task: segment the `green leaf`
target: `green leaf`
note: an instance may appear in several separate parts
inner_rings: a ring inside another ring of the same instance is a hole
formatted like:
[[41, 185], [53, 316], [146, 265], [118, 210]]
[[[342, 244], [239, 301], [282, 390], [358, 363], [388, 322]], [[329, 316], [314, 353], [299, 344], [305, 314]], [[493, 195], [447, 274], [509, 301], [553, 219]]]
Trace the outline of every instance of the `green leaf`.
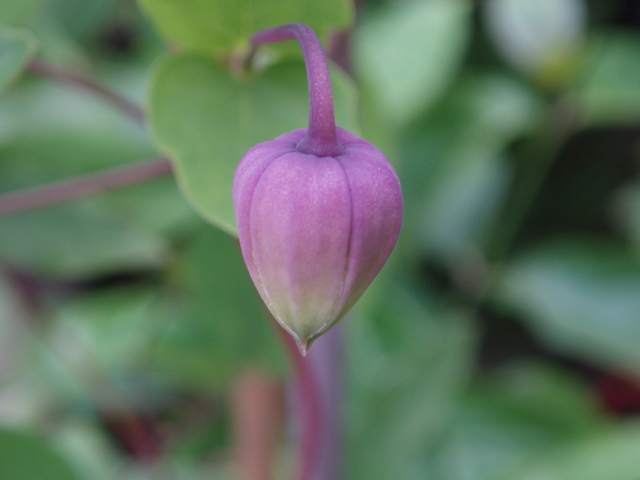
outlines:
[[10, 430], [0, 430], [0, 478], [11, 480], [30, 480], [34, 479], [43, 480], [73, 480], [78, 478], [75, 473], [63, 458], [58, 455], [45, 440], [29, 434]]
[[589, 125], [597, 126], [626, 125], [637, 125], [640, 120], [640, 35], [634, 32], [619, 32], [597, 36], [591, 44], [584, 69], [585, 74], [578, 88], [577, 95], [584, 121]]
[[[158, 142], [175, 161], [177, 180], [182, 190], [194, 206], [204, 217], [230, 234], [236, 234], [231, 195], [232, 181], [236, 166], [245, 152], [254, 145], [308, 125], [308, 90], [304, 65], [300, 62], [280, 63], [244, 81], [235, 80], [224, 67], [209, 57], [197, 54], [183, 54], [163, 59], [160, 63], [152, 83], [150, 102], [150, 117], [152, 129]], [[345, 75], [336, 69], [331, 69], [337, 124], [357, 134], [357, 114], [355, 89]]]
[[508, 144], [533, 127], [540, 117], [541, 101], [530, 88], [510, 76], [494, 73], [467, 72], [464, 79], [456, 83], [448, 95], [426, 117], [414, 122], [405, 129], [400, 145], [402, 159], [398, 171], [402, 183], [405, 202], [405, 219], [403, 228], [406, 236], [412, 237], [413, 246], [444, 259], [463, 266], [465, 256], [472, 263], [477, 251], [502, 202], [511, 172], [503, 153]]
[[614, 200], [612, 203], [614, 207], [614, 218], [625, 233], [631, 239], [637, 253], [640, 253], [640, 183], [636, 180], [625, 185], [619, 189], [614, 195]]
[[158, 179], [133, 187], [125, 188], [106, 193], [105, 198], [109, 205], [113, 205], [115, 209], [128, 212], [132, 215], [145, 227], [162, 235], [168, 235], [170, 239], [186, 237], [204, 222], [194, 211], [177, 188], [174, 178], [169, 177], [162, 179]]
[[168, 250], [164, 239], [142, 227], [121, 212], [114, 212], [98, 202], [84, 202], [77, 204], [43, 209], [0, 218], [0, 257], [15, 266], [47, 276], [67, 278], [88, 278], [123, 271], [133, 271], [140, 269], [159, 268], [163, 263]]
[[37, 42], [30, 32], [24, 29], [12, 28], [0, 25], [0, 93], [12, 83], [19, 75], [33, 56], [34, 56], [37, 49]]
[[364, 19], [356, 33], [355, 42], [355, 59], [361, 79], [378, 101], [383, 115], [388, 116], [392, 122], [404, 123], [432, 105], [444, 92], [461, 66], [470, 38], [472, 26], [472, 6], [469, 0], [407, 0], [394, 3]]
[[188, 49], [212, 53], [228, 52], [243, 44], [247, 44], [250, 35], [260, 29], [288, 22], [303, 22], [313, 28], [322, 40], [329, 29], [346, 28], [352, 20], [353, 10], [352, 2], [345, 0], [324, 0], [320, 2], [313, 0], [172, 0], [138, 0], [142, 7], [167, 38], [182, 45]]
[[376, 286], [376, 294], [362, 299], [352, 317], [345, 319], [349, 328], [348, 366], [349, 404], [347, 417], [349, 421], [349, 467], [348, 478], [373, 480], [394, 478], [413, 479], [429, 478], [425, 473], [423, 446], [434, 439], [451, 419], [456, 399], [468, 383], [474, 360], [476, 335], [473, 318], [466, 311], [445, 308], [388, 279], [386, 284]]
[[20, 361], [25, 349], [26, 336], [27, 332], [25, 328], [26, 322], [26, 312], [23, 305], [20, 304], [18, 292], [14, 291], [13, 286], [10, 282], [4, 275], [4, 271], [0, 268], [0, 386], [4, 383], [14, 378], [12, 374], [16, 368], [21, 366]]
[[58, 425], [55, 432], [56, 444], [57, 449], [66, 456], [69, 462], [78, 472], [83, 479], [100, 480], [113, 480], [117, 478], [124, 480], [132, 480], [131, 476], [124, 474], [129, 464], [126, 457], [122, 456], [117, 444], [113, 440], [113, 438], [101, 422], [92, 422], [90, 418], [80, 417], [66, 418], [64, 422]]
[[141, 286], [115, 287], [68, 298], [54, 306], [55, 316], [51, 329], [52, 337], [59, 340], [67, 337], [75, 338], [73, 359], [75, 363], [74, 367], [81, 371], [88, 364], [88, 374], [92, 374], [96, 361], [111, 373], [129, 373], [127, 369], [133, 370], [145, 361], [149, 354], [149, 349], [159, 333], [169, 324], [173, 312], [169, 303], [162, 301], [166, 294], [155, 289]]
[[10, 0], [0, 0], [0, 18], [2, 23], [13, 26], [24, 25], [33, 15], [36, 10], [43, 2], [43, 0], [22, 0], [18, 1]]
[[244, 368], [258, 366], [278, 374], [286, 369], [281, 346], [274, 329], [280, 327], [267, 316], [266, 310], [249, 276], [236, 239], [209, 225], [206, 225], [184, 254], [184, 269], [185, 287], [191, 294], [191, 310], [188, 315], [173, 324], [167, 331], [160, 343], [156, 357], [158, 368], [189, 384], [205, 389], [220, 388]]
[[112, 0], [54, 0], [46, 5], [45, 11], [60, 27], [63, 32], [78, 42], [87, 44], [92, 41], [97, 32], [108, 30], [119, 10], [122, 16], [124, 11], [123, 7]]
[[506, 473], [519, 471], [519, 467], [534, 462], [567, 445], [571, 445], [599, 432], [604, 427], [603, 419], [597, 414], [599, 406], [590, 393], [589, 387], [569, 374], [558, 369], [552, 365], [529, 362], [518, 362], [495, 371], [472, 389], [458, 404], [454, 421], [430, 450], [432, 467], [438, 474], [434, 477], [443, 479], [460, 478], [471, 480], [491, 480], [507, 478]]
[[501, 274], [496, 287], [496, 299], [513, 313], [520, 314], [541, 337], [545, 341], [566, 354], [571, 353], [589, 361], [620, 369], [640, 371], [640, 266], [630, 253], [618, 245], [575, 238], [544, 244], [512, 261]]
[[504, 477], [505, 480], [536, 480], [540, 479], [557, 480], [637, 480], [640, 470], [640, 424], [636, 422], [630, 422], [619, 427], [558, 449], [541, 458], [536, 458], [528, 467], [520, 468], [514, 474]]
[[475, 406], [493, 409], [500, 421], [526, 423], [538, 429], [544, 429], [555, 438], [564, 440], [573, 438], [577, 439], [591, 433], [604, 422], [604, 417], [600, 412], [600, 406], [592, 390], [587, 383], [551, 364], [537, 363], [530, 361], [520, 361], [506, 366], [492, 373], [486, 381], [469, 395], [469, 399]]

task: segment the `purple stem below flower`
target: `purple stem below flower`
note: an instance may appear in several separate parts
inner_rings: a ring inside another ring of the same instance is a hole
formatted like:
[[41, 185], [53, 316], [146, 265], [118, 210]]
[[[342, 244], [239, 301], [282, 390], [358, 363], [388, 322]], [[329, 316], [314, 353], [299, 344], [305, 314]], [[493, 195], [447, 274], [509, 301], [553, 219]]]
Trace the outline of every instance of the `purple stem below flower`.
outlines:
[[302, 50], [305, 62], [309, 87], [309, 124], [307, 134], [297, 145], [297, 150], [302, 153], [315, 155], [319, 157], [338, 157], [344, 150], [337, 137], [331, 85], [325, 53], [315, 32], [307, 25], [300, 23], [290, 23], [259, 31], [251, 36], [251, 42], [254, 48], [263, 44], [291, 40], [297, 40]]
[[342, 475], [342, 454], [343, 446], [341, 410], [344, 352], [344, 346], [342, 340], [342, 325], [339, 323], [314, 342], [314, 348], [307, 357], [316, 376], [320, 392], [321, 406], [321, 418], [322, 430], [317, 463], [312, 480], [339, 480]]
[[295, 370], [297, 378], [298, 400], [300, 408], [300, 438], [299, 442], [300, 456], [300, 474], [293, 477], [299, 480], [313, 480], [319, 458], [322, 435], [321, 414], [322, 413], [319, 387], [312, 363], [309, 359], [302, 356], [294, 339], [273, 320], [274, 325], [284, 344], [286, 350]]

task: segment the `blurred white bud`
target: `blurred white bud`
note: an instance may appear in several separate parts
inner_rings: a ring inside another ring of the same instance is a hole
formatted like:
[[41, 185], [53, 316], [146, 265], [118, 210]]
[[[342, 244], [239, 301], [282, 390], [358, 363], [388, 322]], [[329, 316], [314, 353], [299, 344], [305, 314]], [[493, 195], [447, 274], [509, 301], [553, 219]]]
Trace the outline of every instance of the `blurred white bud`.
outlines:
[[582, 45], [587, 31], [587, 10], [584, 0], [487, 0], [484, 11], [484, 18], [489, 36], [505, 59], [516, 68], [535, 77], [563, 77], [574, 68], [575, 57]]

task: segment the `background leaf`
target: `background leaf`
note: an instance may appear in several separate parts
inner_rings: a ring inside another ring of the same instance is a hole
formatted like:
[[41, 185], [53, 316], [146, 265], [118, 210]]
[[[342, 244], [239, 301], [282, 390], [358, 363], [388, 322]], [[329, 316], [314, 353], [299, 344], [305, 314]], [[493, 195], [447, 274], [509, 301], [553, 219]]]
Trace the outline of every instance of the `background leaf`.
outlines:
[[356, 33], [355, 44], [355, 58], [359, 76], [374, 98], [380, 103], [381, 113], [394, 123], [404, 123], [432, 105], [445, 90], [460, 67], [468, 45], [471, 23], [471, 3], [465, 0], [406, 0], [390, 4], [364, 18]]
[[212, 389], [226, 386], [231, 378], [245, 368], [257, 366], [278, 374], [284, 372], [286, 363], [274, 329], [280, 327], [270, 320], [245, 267], [236, 239], [213, 227], [206, 224], [185, 253], [184, 276], [186, 287], [193, 296], [191, 306], [182, 318], [177, 318], [164, 333], [158, 346], [156, 361], [158, 369], [199, 388]]
[[0, 0], [0, 18], [3, 23], [14, 26], [23, 25], [27, 22], [34, 12], [43, 2], [43, 0], [23, 0], [19, 1], [5, 0]]
[[637, 125], [640, 121], [640, 35], [634, 32], [610, 32], [601, 34], [592, 39], [582, 79], [578, 86], [578, 96], [585, 120], [589, 126]]
[[640, 466], [640, 459], [637, 454], [640, 448], [640, 427], [637, 422], [627, 424], [621, 428], [602, 433], [553, 452], [546, 459], [540, 459], [529, 467], [522, 469], [516, 474], [506, 477], [510, 480], [531, 480], [546, 478], [556, 480], [606, 480], [614, 478], [618, 480], [636, 480]]
[[512, 311], [525, 315], [525, 319], [544, 340], [558, 349], [610, 367], [616, 367], [624, 371], [640, 371], [640, 282], [640, 267], [637, 261], [626, 251], [615, 244], [576, 238], [544, 244], [510, 263], [501, 274], [496, 291], [496, 298]]
[[161, 32], [171, 40], [177, 42], [190, 50], [212, 53], [219, 53], [232, 50], [241, 45], [247, 45], [249, 36], [259, 29], [290, 22], [302, 22], [311, 26], [322, 40], [329, 29], [344, 28], [352, 21], [352, 4], [347, 0], [327, 0], [320, 2], [312, 0], [217, 0], [213, 1], [193, 0], [176, 1], [172, 0], [138, 0], [141, 5], [158, 26]]
[[349, 353], [349, 454], [348, 477], [352, 479], [386, 479], [396, 475], [404, 479], [426, 479], [427, 467], [423, 453], [423, 446], [434, 439], [452, 418], [455, 399], [467, 384], [473, 359], [476, 336], [474, 320], [466, 311], [446, 308], [438, 302], [417, 297], [411, 289], [400, 287], [390, 282], [391, 277], [386, 277], [386, 282], [379, 278], [374, 293], [370, 293], [359, 306], [360, 316], [347, 319], [351, 334]]
[[425, 253], [450, 260], [460, 256], [466, 257], [472, 251], [477, 249], [502, 203], [511, 174], [511, 167], [504, 155], [505, 146], [537, 122], [541, 111], [541, 100], [535, 93], [513, 78], [500, 74], [469, 74], [464, 80], [454, 85], [448, 95], [426, 115], [411, 123], [404, 131], [399, 148], [403, 159], [399, 169], [405, 201], [410, 205], [405, 214], [404, 227], [405, 236], [410, 235], [414, 247]]
[[20, 370], [26, 338], [26, 330], [23, 323], [27, 317], [27, 313], [17, 297], [14, 287], [10, 281], [5, 275], [4, 270], [0, 270], [0, 386], [10, 381]]
[[[0, 191], [15, 190], [115, 166], [159, 155], [144, 129], [100, 99], [96, 99], [86, 92], [46, 79], [41, 79], [18, 86], [0, 98], [0, 115], [4, 120], [0, 125]], [[121, 76], [114, 75], [104, 79], [105, 84], [126, 85], [130, 91], [144, 91], [145, 78], [139, 74], [126, 75], [121, 72]]]
[[59, 206], [3, 218], [0, 222], [0, 257], [15, 267], [33, 271], [45, 276], [63, 278], [93, 278], [123, 270], [152, 269], [161, 267], [168, 252], [165, 239], [137, 224], [134, 219], [129, 219], [101, 203], [90, 202], [81, 204]]

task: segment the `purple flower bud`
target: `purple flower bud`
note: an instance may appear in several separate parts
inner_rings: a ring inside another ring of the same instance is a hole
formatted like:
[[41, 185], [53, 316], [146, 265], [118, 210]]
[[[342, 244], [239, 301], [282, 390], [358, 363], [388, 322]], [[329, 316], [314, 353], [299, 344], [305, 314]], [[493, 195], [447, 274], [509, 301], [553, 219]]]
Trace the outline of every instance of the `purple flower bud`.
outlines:
[[400, 231], [403, 209], [400, 183], [394, 170], [383, 154], [370, 143], [335, 125], [330, 85], [324, 54], [317, 38], [310, 28], [302, 24], [290, 24], [259, 32], [252, 38], [254, 45], [293, 38], [300, 40], [305, 57], [310, 87], [310, 125], [308, 129], [299, 129], [251, 148], [240, 161], [233, 181], [233, 202], [242, 253], [253, 281], [265, 303], [275, 318], [295, 339], [302, 353], [306, 354], [313, 340], [326, 331], [348, 312], [380, 271], [393, 249]]

